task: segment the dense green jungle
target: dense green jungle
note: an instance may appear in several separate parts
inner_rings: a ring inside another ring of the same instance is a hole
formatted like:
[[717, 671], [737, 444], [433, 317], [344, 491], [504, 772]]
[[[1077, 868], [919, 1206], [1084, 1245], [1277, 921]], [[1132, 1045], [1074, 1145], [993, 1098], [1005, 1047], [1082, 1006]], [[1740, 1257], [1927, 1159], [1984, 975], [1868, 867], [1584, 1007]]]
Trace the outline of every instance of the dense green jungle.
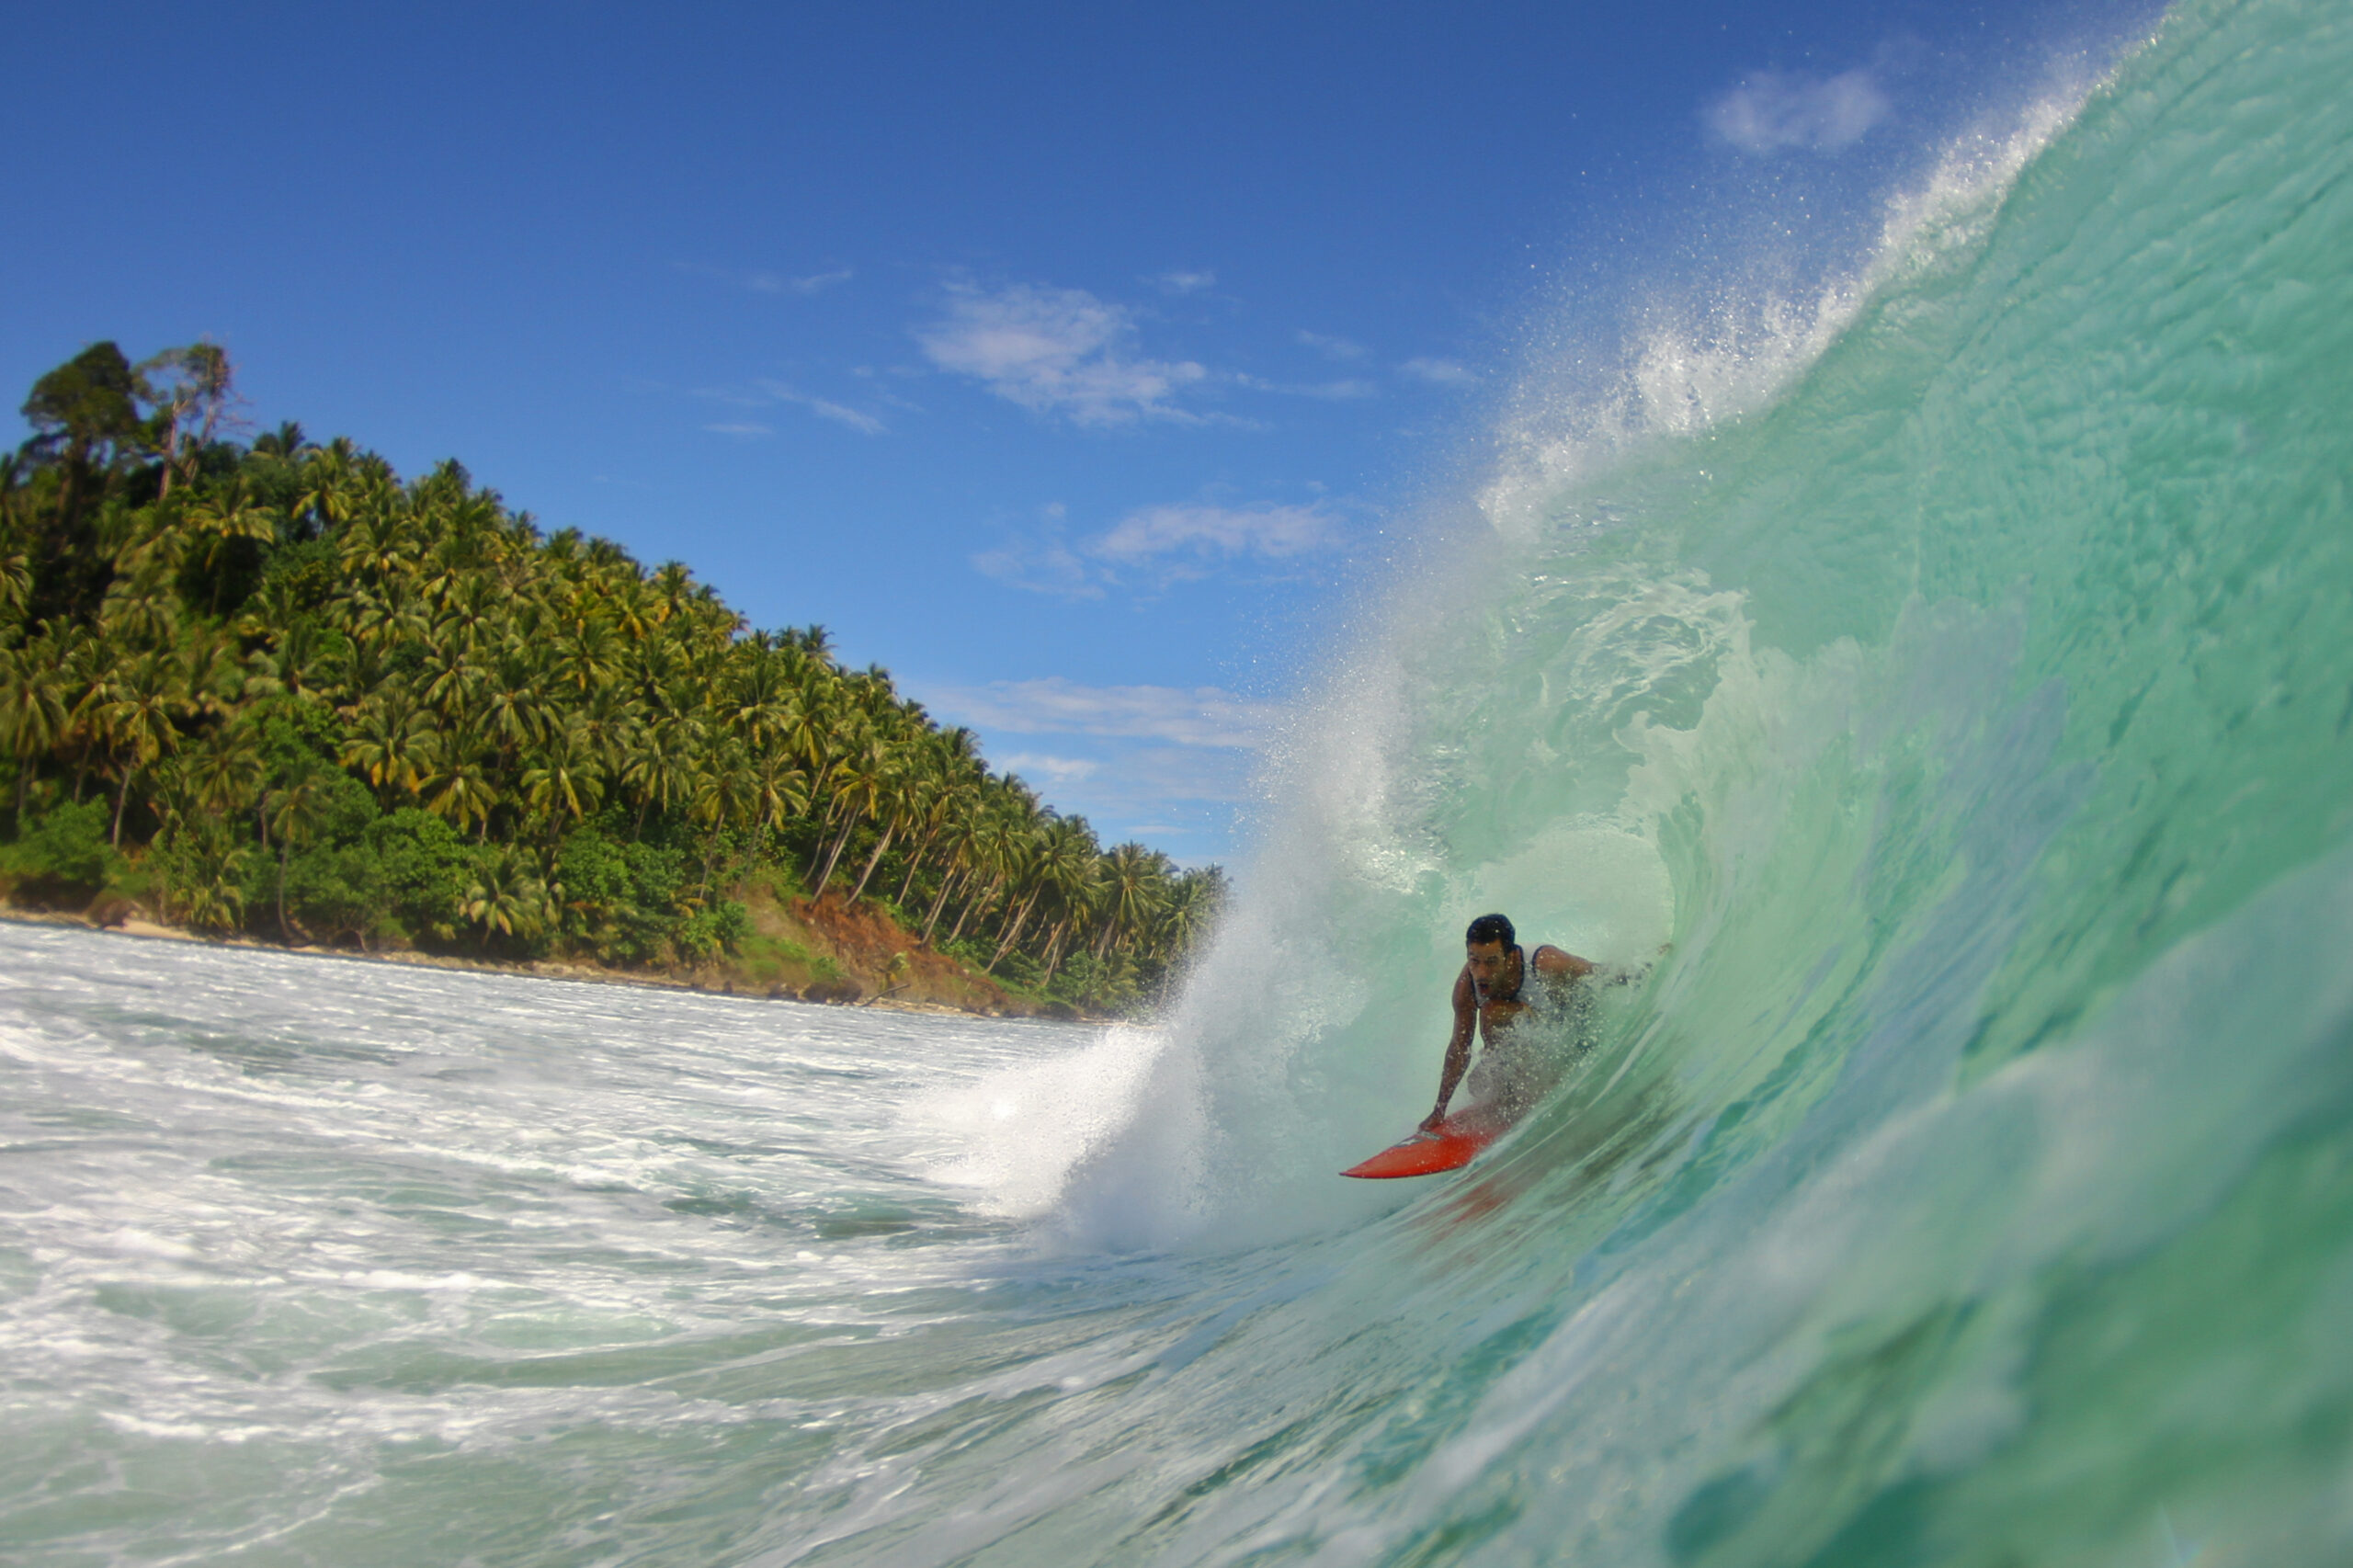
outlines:
[[132, 361], [102, 341], [38, 380], [22, 409], [33, 435], [0, 465], [0, 884], [17, 907], [141, 913], [206, 935], [521, 961], [559, 957], [629, 971], [694, 965], [751, 940], [746, 890], [875, 903], [917, 940], [1030, 998], [1111, 1013], [1152, 1006], [1221, 902], [1222, 877], [1132, 842], [1104, 848], [1083, 817], [1055, 812], [1018, 778], [992, 770], [969, 730], [939, 726], [879, 667], [844, 668], [821, 629], [756, 631], [680, 563], [647, 569], [612, 541], [541, 528], [450, 460], [410, 481], [346, 437], [314, 444], [292, 423], [244, 440], [231, 360], [210, 342]]

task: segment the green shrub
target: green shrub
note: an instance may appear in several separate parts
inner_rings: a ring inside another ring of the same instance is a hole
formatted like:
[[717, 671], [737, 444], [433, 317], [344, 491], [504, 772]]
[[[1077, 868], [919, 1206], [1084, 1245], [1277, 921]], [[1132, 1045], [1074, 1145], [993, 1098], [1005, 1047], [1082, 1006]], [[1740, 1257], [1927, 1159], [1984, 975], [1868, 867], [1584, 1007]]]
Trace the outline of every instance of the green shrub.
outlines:
[[369, 823], [360, 839], [367, 854], [373, 859], [381, 908], [407, 931], [436, 942], [455, 942], [463, 917], [460, 911], [473, 872], [473, 854], [446, 821], [416, 808], [403, 808]]
[[63, 803], [25, 822], [16, 842], [5, 849], [6, 869], [16, 875], [18, 894], [40, 903], [78, 903], [95, 895], [119, 869], [122, 861], [109, 842], [111, 816], [106, 801], [95, 800]]
[[749, 914], [745, 905], [733, 900], [722, 900], [696, 912], [680, 923], [672, 943], [682, 960], [691, 962], [705, 962], [733, 949], [750, 931]]
[[676, 944], [684, 915], [679, 904], [686, 869], [684, 855], [670, 846], [617, 839], [598, 825], [583, 825], [567, 835], [556, 858], [559, 913], [563, 936], [568, 943], [604, 962], [627, 965], [654, 963]]
[[284, 894], [289, 916], [314, 939], [330, 943], [347, 937], [365, 948], [384, 910], [383, 879], [378, 858], [363, 846], [325, 844], [292, 854], [286, 867]]

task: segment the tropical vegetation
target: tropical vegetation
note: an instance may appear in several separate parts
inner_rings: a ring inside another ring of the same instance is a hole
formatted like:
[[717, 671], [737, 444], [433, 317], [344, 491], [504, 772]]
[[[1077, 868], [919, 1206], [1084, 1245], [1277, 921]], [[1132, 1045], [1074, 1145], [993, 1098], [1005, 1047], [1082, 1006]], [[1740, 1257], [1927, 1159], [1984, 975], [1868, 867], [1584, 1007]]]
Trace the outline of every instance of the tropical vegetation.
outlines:
[[0, 463], [0, 869], [18, 901], [86, 900], [109, 888], [194, 929], [304, 943], [405, 946], [517, 959], [562, 954], [621, 967], [693, 964], [743, 940], [748, 884], [881, 902], [908, 931], [1021, 990], [1105, 1009], [1138, 1006], [1163, 986], [1218, 904], [1222, 880], [1136, 843], [1102, 847], [1084, 818], [1056, 812], [1019, 778], [992, 770], [969, 731], [938, 725], [879, 667], [844, 668], [821, 627], [757, 631], [676, 562], [648, 570], [612, 541], [540, 528], [450, 460], [411, 481], [347, 438], [315, 444], [291, 423], [244, 441], [229, 359], [215, 345], [169, 350], [136, 366], [107, 341], [40, 377], [22, 408], [33, 436]]

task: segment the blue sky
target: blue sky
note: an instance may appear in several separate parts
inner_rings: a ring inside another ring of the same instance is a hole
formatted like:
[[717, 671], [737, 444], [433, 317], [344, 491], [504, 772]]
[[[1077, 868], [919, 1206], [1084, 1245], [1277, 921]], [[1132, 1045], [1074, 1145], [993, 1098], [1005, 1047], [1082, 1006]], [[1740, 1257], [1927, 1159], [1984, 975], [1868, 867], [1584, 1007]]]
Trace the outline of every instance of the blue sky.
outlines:
[[1882, 192], [1961, 123], [2150, 10], [2145, 5], [866, 5], [54, 6], [11, 19], [12, 220], [0, 238], [0, 388], [15, 389], [102, 336], [136, 357], [206, 335], [229, 347], [257, 428], [295, 417], [316, 437], [347, 433], [412, 473], [449, 455], [543, 522], [615, 538], [649, 563], [683, 559], [757, 625], [825, 624], [849, 663], [873, 663], [1110, 840], [1136, 835], [1193, 861], [1231, 857], [1246, 836], [1249, 758], [1302, 665], [1339, 633], [1348, 595], [1434, 498], [1461, 490], [1494, 403], [1569, 311], [1602, 315], [1639, 280], [1764, 244], [1798, 271], [1842, 256]]

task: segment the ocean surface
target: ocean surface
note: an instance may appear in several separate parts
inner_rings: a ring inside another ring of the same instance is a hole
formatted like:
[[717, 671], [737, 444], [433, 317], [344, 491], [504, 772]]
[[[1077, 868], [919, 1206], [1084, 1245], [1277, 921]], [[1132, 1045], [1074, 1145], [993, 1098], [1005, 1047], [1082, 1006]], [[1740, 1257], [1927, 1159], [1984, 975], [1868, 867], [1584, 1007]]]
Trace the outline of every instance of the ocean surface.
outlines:
[[[1889, 199], [1883, 235], [1839, 278], [1648, 312], [1610, 355], [1529, 367], [1472, 493], [1432, 520], [1427, 555], [1369, 597], [1270, 767], [1270, 810], [1244, 893], [1162, 1028], [1106, 1029], [920, 1017], [236, 951], [30, 926], [0, 926], [0, 1549], [9, 1564], [1485, 1564], [2296, 1568], [2353, 1562], [2353, 6], [2285, 2], [2182, 6], [2102, 78], [1957, 142]], [[1584, 1057], [1533, 1119], [1470, 1174], [1404, 1184], [1336, 1179], [1427, 1108], [1463, 921], [1488, 907], [1610, 968]]]

